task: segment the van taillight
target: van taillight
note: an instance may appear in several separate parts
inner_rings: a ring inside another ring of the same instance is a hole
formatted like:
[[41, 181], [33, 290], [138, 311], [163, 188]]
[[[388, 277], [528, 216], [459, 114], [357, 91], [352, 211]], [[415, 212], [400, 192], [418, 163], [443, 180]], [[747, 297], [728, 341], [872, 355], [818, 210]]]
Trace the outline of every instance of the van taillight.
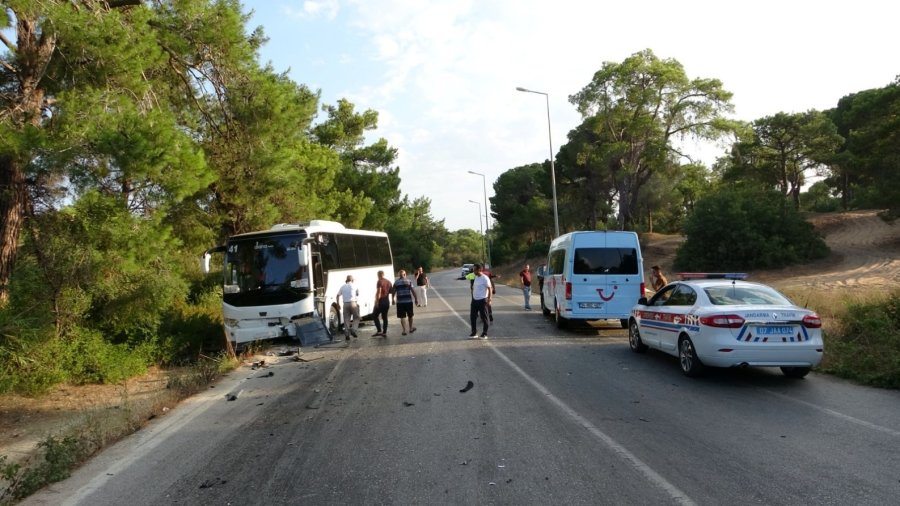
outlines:
[[723, 328], [741, 328], [745, 321], [743, 318], [738, 315], [730, 314], [726, 314], [720, 315], [705, 316], [700, 318], [700, 323], [707, 326]]
[[815, 314], [810, 315], [803, 316], [802, 322], [803, 326], [807, 328], [821, 328], [822, 322], [819, 316]]
[[567, 300], [571, 300], [572, 298], [572, 283], [570, 282], [566, 282], [565, 287], [565, 299]]
[[641, 281], [640, 286], [640, 297], [645, 297], [646, 295], [645, 287], [645, 283]]

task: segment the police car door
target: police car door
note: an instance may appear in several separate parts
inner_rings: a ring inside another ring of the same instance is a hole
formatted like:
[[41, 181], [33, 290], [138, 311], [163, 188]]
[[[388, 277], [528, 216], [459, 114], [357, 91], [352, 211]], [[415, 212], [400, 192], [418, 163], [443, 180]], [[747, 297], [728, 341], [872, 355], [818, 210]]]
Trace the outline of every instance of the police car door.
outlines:
[[660, 334], [666, 331], [664, 315], [665, 304], [668, 299], [674, 293], [675, 285], [669, 285], [658, 292], [650, 299], [645, 307], [640, 312], [639, 328], [642, 341], [649, 346], [655, 348], [660, 348]]
[[679, 336], [686, 325], [687, 316], [691, 311], [697, 299], [697, 295], [693, 288], [685, 284], [676, 284], [671, 296], [667, 298], [664, 305], [665, 315], [665, 332], [661, 332], [660, 337], [660, 348], [668, 352], [673, 352], [676, 348]]

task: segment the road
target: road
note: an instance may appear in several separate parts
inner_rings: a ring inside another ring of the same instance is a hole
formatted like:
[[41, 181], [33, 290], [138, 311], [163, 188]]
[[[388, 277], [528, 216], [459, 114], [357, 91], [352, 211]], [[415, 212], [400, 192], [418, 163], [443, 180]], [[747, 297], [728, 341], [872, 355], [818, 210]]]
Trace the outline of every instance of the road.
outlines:
[[519, 290], [499, 285], [489, 341], [468, 341], [468, 283], [456, 279], [456, 270], [433, 274], [428, 308], [416, 308], [416, 333], [401, 337], [399, 323], [392, 313], [389, 339], [371, 339], [372, 325], [362, 327], [359, 340], [302, 351], [303, 363], [284, 358], [262, 369], [239, 368], [208, 391], [185, 402], [138, 433], [107, 449], [67, 479], [32, 496], [24, 504], [144, 505], [175, 504], [763, 504], [896, 505], [900, 489], [900, 393], [862, 387], [814, 373], [802, 380], [787, 379], [774, 369], [717, 370], [695, 380], [682, 376], [674, 357], [652, 352], [640, 356], [629, 351], [625, 331], [616, 326], [558, 330], [538, 311], [524, 312]]

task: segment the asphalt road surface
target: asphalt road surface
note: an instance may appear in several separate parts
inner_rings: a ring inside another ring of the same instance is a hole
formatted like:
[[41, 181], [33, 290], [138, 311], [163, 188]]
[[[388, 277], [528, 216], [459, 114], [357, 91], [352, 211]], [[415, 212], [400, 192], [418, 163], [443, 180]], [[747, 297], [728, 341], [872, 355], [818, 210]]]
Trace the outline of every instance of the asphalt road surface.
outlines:
[[468, 340], [469, 287], [454, 271], [433, 274], [427, 308], [416, 308], [416, 332], [402, 337], [393, 307], [388, 339], [370, 338], [375, 328], [369, 323], [352, 342], [301, 350], [302, 362], [274, 356], [266, 368], [237, 370], [208, 391], [185, 402], [138, 433], [103, 452], [63, 482], [51, 486], [26, 500], [24, 504], [144, 505], [307, 504], [745, 504], [887, 505], [900, 502], [900, 393], [862, 387], [814, 373], [802, 380], [786, 378], [777, 369], [715, 370], [696, 380], [683, 377], [674, 358], [660, 353], [632, 354], [618, 322], [560, 331], [537, 310], [524, 312], [520, 290], [499, 285], [494, 304], [495, 321], [487, 341]]

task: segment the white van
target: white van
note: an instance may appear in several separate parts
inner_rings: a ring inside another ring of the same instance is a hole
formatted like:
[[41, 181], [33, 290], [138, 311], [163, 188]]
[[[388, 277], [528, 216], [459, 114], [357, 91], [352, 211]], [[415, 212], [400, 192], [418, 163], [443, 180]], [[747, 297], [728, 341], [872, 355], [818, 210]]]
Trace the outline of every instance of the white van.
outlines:
[[572, 320], [588, 320], [619, 319], [622, 327], [626, 329], [632, 308], [645, 293], [643, 262], [638, 237], [635, 232], [615, 231], [580, 231], [564, 234], [552, 241], [549, 251], [546, 268], [541, 268], [541, 306], [545, 316], [554, 315], [557, 327], [564, 328]]

